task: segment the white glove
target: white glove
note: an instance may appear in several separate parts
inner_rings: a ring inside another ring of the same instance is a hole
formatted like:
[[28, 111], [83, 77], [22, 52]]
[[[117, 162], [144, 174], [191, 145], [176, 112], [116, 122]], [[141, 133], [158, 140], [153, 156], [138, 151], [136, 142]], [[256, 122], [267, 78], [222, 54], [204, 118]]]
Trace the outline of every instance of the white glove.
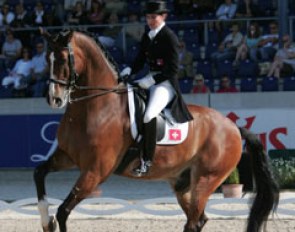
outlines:
[[153, 74], [149, 74], [147, 75], [141, 79], [137, 81], [136, 81], [141, 88], [146, 89], [150, 88], [150, 87], [156, 83], [152, 75]]
[[120, 77], [130, 76], [128, 75], [130, 75], [132, 70], [131, 69], [130, 67], [125, 67], [120, 73]]

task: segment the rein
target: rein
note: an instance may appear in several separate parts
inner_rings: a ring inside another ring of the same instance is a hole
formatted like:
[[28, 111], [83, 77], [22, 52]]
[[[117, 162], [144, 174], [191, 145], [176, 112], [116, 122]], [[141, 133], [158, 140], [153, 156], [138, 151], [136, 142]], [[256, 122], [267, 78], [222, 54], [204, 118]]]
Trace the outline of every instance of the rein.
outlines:
[[119, 94], [121, 93], [125, 93], [128, 91], [126, 87], [118, 87], [118, 84], [116, 87], [112, 88], [96, 87], [82, 86], [74, 85], [72, 89], [73, 90], [70, 90], [70, 92], [74, 90], [73, 89], [82, 90], [98, 90], [103, 92], [88, 95], [80, 97], [74, 98], [69, 97], [69, 103], [77, 102], [79, 101], [86, 100], [92, 98], [101, 96], [105, 95], [109, 93], [115, 93]]

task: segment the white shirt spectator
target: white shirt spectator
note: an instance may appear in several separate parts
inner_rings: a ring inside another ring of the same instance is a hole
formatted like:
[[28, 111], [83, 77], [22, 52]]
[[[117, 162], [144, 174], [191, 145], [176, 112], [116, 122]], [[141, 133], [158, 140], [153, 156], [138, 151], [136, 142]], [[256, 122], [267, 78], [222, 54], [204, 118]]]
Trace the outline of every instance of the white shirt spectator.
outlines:
[[30, 60], [25, 61], [24, 59], [19, 59], [21, 60], [18, 60], [13, 69], [12, 72], [18, 74], [16, 75], [27, 76], [30, 74], [32, 67], [32, 61]]
[[10, 25], [12, 21], [13, 21], [15, 17], [14, 13], [10, 12], [6, 15], [6, 18], [0, 11], [0, 27], [4, 26], [4, 19], [6, 22], [6, 24]]
[[11, 84], [13, 84], [15, 89], [21, 89], [26, 87], [21, 84], [21, 79], [29, 75], [32, 69], [32, 62], [31, 60], [27, 60], [21, 59], [19, 60], [18, 60], [9, 76], [3, 78], [2, 83], [3, 86], [7, 86]]
[[5, 41], [3, 44], [2, 49], [2, 53], [7, 57], [15, 57], [21, 49], [22, 48], [22, 44], [20, 40], [16, 39], [15, 39], [11, 42]]
[[222, 3], [218, 8], [216, 12], [216, 15], [217, 19], [224, 20], [226, 20], [234, 18], [235, 15], [237, 10], [237, 5], [234, 3]]
[[46, 53], [44, 52], [40, 54], [36, 54], [32, 59], [32, 68], [35, 74], [36, 73], [43, 73], [46, 69], [47, 68]]

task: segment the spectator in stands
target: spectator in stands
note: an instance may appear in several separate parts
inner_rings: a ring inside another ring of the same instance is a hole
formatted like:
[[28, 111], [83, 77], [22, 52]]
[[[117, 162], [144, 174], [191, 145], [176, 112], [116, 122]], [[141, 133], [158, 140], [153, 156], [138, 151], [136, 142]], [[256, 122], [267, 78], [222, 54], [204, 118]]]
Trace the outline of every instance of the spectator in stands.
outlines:
[[30, 85], [32, 92], [32, 96], [35, 97], [40, 97], [44, 96], [45, 91], [46, 87], [46, 83], [48, 79], [49, 76], [48, 71], [48, 65], [46, 59], [46, 54], [43, 40], [39, 40], [36, 44], [36, 54], [33, 56], [32, 61], [32, 69], [31, 73], [28, 78], [28, 84]]
[[179, 50], [178, 55], [179, 63], [178, 61], [179, 66], [178, 70], [178, 74], [177, 74], [179, 79], [191, 77], [189, 78], [192, 78], [194, 74], [193, 65], [193, 53], [189, 51], [186, 49], [186, 45], [184, 41], [180, 41], [179, 44]]
[[220, 80], [220, 86], [218, 90], [215, 92], [220, 93], [234, 93], [239, 92], [238, 89], [234, 86], [232, 86], [231, 81], [228, 75], [226, 75], [226, 74], [222, 76]]
[[145, 27], [144, 25], [140, 23], [138, 15], [134, 12], [130, 12], [128, 15], [128, 19], [126, 27], [125, 25], [126, 39], [127, 47], [129, 47], [140, 42], [141, 38], [145, 31]]
[[202, 74], [196, 74], [194, 77], [194, 85], [192, 89], [192, 93], [209, 93], [210, 91], [210, 90], [205, 84], [204, 78]]
[[257, 10], [258, 8], [257, 4], [256, 4], [251, 0], [242, 0], [238, 1], [238, 4], [236, 13], [236, 17], [246, 18], [253, 17], [257, 17], [259, 15]]
[[15, 7], [15, 17], [12, 23], [12, 26], [15, 27], [20, 28], [29, 27], [31, 23], [31, 21], [29, 13], [25, 10], [23, 5], [22, 3], [18, 3]]
[[289, 35], [284, 35], [282, 39], [283, 43], [283, 48], [282, 48], [277, 51], [268, 73], [267, 76], [271, 77], [273, 76], [278, 78], [288, 76], [292, 76], [290, 75], [294, 74], [295, 68], [295, 46], [294, 42], [293, 44]]
[[67, 20], [68, 24], [71, 25], [80, 25], [87, 24], [87, 16], [86, 11], [85, 13], [82, 3], [83, 2], [77, 1], [75, 6], [74, 7], [69, 13]]
[[258, 44], [261, 38], [259, 26], [257, 23], [251, 23], [249, 27], [248, 26], [247, 34], [244, 36], [242, 44], [237, 48], [237, 51], [235, 59], [233, 64], [237, 66], [240, 60], [244, 60], [249, 56], [250, 59], [254, 61], [257, 60], [257, 54]]
[[106, 1], [105, 2], [105, 9], [108, 14], [114, 13], [118, 15], [119, 16], [120, 14], [120, 16], [125, 14], [127, 6], [126, 1], [116, 0], [108, 0]]
[[12, 67], [16, 61], [21, 55], [22, 43], [20, 40], [14, 37], [14, 33], [11, 29], [7, 29], [6, 33], [6, 37], [5, 41], [2, 46], [2, 54], [0, 55], [1, 61], [1, 66], [4, 70], [12, 68]]
[[222, 20], [228, 20], [234, 18], [236, 13], [237, 7], [237, 5], [230, 0], [224, 0], [224, 4], [223, 2], [217, 9], [216, 14], [217, 19]]
[[122, 27], [120, 26], [118, 26], [114, 25], [119, 23], [118, 15], [115, 13], [111, 13], [108, 18], [107, 21], [107, 22], [109, 26], [103, 31], [102, 35], [98, 37], [98, 38], [102, 44], [106, 47], [111, 47], [115, 45], [118, 45], [119, 38], [121, 34]]
[[35, 5], [34, 11], [32, 13], [32, 25], [36, 27], [39, 26], [48, 26], [48, 22], [46, 13], [44, 9], [43, 3], [41, 1], [37, 1]]
[[218, 62], [226, 60], [232, 60], [235, 58], [237, 49], [241, 44], [243, 40], [243, 36], [241, 32], [240, 31], [238, 23], [234, 22], [231, 27], [231, 31], [224, 39], [219, 46], [217, 51], [211, 54], [211, 61], [212, 59], [214, 66]]
[[[11, 25], [15, 28], [23, 29], [26, 28], [30, 27], [31, 23], [31, 17], [29, 13], [25, 10], [23, 5], [22, 3], [18, 3], [15, 7], [15, 18], [12, 23]], [[15, 34], [17, 38], [21, 38], [21, 43], [22, 41], [23, 46], [30, 46], [31, 44], [31, 42], [30, 31], [19, 30], [21, 31], [16, 31]]]
[[100, 1], [96, 0], [92, 0], [91, 2], [91, 6], [90, 10], [88, 14], [88, 19], [89, 23], [94, 25], [103, 24], [103, 22], [105, 17], [105, 13], [103, 4]]
[[278, 23], [274, 21], [269, 24], [269, 27], [270, 33], [262, 35], [261, 39], [258, 44], [258, 57], [263, 61], [271, 61], [273, 58], [278, 48], [279, 35], [278, 34]]
[[14, 13], [10, 11], [10, 5], [8, 3], [4, 3], [2, 6], [2, 9], [0, 13], [0, 27], [5, 26], [10, 26], [13, 21], [15, 17], [15, 14]]
[[53, 0], [52, 7], [52, 16], [56, 25], [63, 25], [65, 23], [66, 19], [66, 11], [64, 7], [65, 3], [65, 1], [63, 0]]
[[13, 84], [13, 88], [16, 90], [22, 90], [26, 88], [28, 86], [26, 85], [27, 81], [26, 78], [28, 77], [30, 73], [32, 68], [32, 64], [30, 51], [28, 48], [24, 47], [22, 51], [22, 58], [19, 59], [16, 63], [9, 75], [3, 78], [2, 81], [2, 85], [6, 87], [7, 87], [12, 84]]

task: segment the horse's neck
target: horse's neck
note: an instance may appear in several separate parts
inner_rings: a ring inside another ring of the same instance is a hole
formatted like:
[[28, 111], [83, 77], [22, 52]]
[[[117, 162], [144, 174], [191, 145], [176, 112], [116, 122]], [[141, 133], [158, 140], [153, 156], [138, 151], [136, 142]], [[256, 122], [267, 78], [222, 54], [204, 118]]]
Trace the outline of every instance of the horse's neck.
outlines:
[[111, 63], [105, 55], [103, 51], [100, 48], [97, 52], [92, 51], [95, 53], [91, 55], [90, 59], [92, 59], [91, 61], [86, 64], [86, 72], [88, 72], [86, 75], [90, 81], [93, 83], [89, 83], [89, 85], [105, 87], [110, 88], [116, 87], [117, 83], [117, 75], [118, 75], [114, 69], [113, 65]]

